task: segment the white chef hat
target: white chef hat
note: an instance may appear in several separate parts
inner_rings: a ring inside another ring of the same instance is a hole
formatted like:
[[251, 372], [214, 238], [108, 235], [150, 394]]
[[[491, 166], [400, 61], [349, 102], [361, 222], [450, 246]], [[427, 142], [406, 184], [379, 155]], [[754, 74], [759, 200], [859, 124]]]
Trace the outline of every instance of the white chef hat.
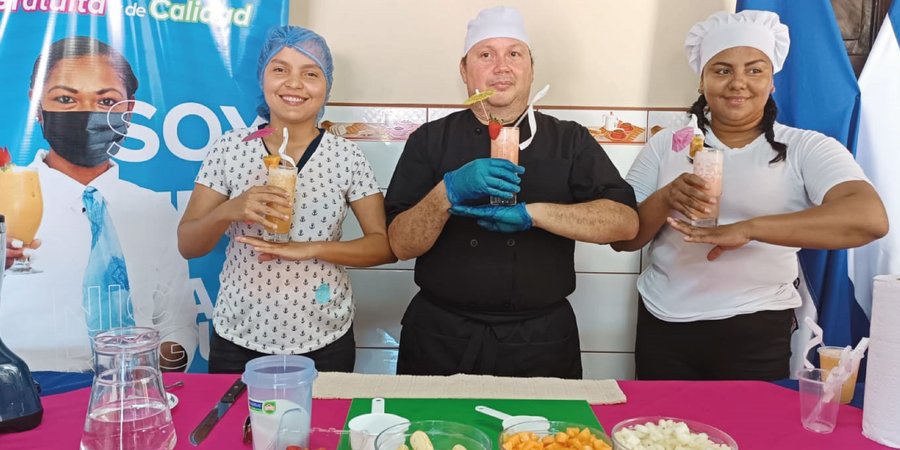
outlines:
[[685, 46], [690, 66], [699, 75], [708, 61], [718, 53], [729, 48], [744, 46], [755, 48], [764, 53], [771, 60], [775, 74], [780, 71], [788, 54], [790, 43], [788, 27], [780, 22], [778, 15], [770, 11], [746, 10], [737, 13], [730, 13], [722, 11], [713, 14], [705, 20], [694, 25], [690, 30], [685, 41]]
[[529, 40], [526, 32], [522, 15], [514, 8], [502, 6], [481, 10], [476, 17], [468, 22], [468, 27], [465, 39], [463, 55], [467, 54], [474, 45], [483, 40], [492, 38], [503, 37], [520, 40], [530, 47]]

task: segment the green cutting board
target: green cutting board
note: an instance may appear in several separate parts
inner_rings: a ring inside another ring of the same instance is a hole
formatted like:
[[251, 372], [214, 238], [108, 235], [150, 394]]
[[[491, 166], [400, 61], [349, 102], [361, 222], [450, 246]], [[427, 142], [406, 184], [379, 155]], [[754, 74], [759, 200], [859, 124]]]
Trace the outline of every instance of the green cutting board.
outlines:
[[[413, 421], [428, 420], [443, 420], [461, 423], [473, 426], [481, 430], [493, 441], [494, 449], [500, 448], [497, 441], [502, 430], [502, 425], [500, 420], [475, 411], [475, 405], [484, 405], [511, 415], [523, 415], [542, 416], [554, 421], [564, 421], [577, 423], [603, 430], [587, 401], [573, 400], [476, 399], [385, 399], [385, 412], [395, 414]], [[348, 429], [347, 424], [353, 417], [371, 412], [371, 398], [355, 398], [351, 403], [344, 429]], [[338, 449], [343, 450], [350, 450], [349, 440], [345, 434]]]

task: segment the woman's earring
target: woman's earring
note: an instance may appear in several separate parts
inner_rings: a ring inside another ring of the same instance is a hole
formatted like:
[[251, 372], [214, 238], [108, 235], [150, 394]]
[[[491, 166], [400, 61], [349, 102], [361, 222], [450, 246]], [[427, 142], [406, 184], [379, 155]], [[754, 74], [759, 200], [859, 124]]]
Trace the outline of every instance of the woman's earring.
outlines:
[[700, 88], [698, 88], [697, 91], [698, 94], [703, 94], [703, 90]]

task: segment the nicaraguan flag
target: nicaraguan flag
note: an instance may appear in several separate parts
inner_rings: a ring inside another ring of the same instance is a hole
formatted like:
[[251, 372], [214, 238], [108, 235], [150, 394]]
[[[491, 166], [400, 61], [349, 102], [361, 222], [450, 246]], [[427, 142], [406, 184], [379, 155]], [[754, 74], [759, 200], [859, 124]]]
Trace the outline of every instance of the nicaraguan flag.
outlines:
[[[830, 0], [738, 0], [736, 10], [751, 9], [774, 11], [789, 28], [791, 41], [790, 51], [782, 71], [775, 76], [776, 91], [774, 96], [779, 108], [778, 122], [791, 126], [819, 131], [840, 141], [852, 151], [855, 145], [860, 97], [859, 88], [843, 42]], [[815, 318], [824, 331], [826, 345], [855, 345], [861, 337], [868, 336], [869, 319], [854, 297], [854, 288], [848, 275], [847, 250], [832, 251], [803, 249], [799, 256], [804, 282], [799, 291], [804, 297], [804, 304], [798, 312], [800, 330], [793, 335], [792, 374], [801, 367], [803, 347], [811, 333], [803, 324], [803, 316], [809, 315]], [[864, 367], [860, 367], [860, 379], [864, 379]]]
[[887, 236], [863, 247], [851, 251], [849, 261], [857, 298], [867, 314], [871, 314], [873, 276], [900, 273], [900, 232], [895, 230], [900, 224], [900, 178], [897, 174], [900, 163], [900, 138], [896, 135], [900, 124], [900, 43], [900, 0], [895, 0], [881, 28], [859, 79], [861, 98], [857, 160], [877, 189], [887, 210], [892, 230]]

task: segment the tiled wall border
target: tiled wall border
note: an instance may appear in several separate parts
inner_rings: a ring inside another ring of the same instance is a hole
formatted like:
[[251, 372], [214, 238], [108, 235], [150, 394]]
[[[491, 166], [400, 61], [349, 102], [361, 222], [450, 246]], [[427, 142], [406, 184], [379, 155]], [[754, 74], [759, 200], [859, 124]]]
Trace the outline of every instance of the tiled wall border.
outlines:
[[[356, 111], [348, 116], [340, 114], [335, 118], [327, 110], [322, 125], [334, 134], [353, 140], [389, 142], [406, 140], [411, 132], [422, 124], [467, 107], [459, 104], [403, 104], [334, 102], [327, 105], [345, 111]], [[661, 108], [581, 106], [540, 105], [536, 109], [566, 120], [573, 120], [584, 125], [601, 144], [643, 144], [655, 132], [674, 123], [680, 123], [686, 108]]]

